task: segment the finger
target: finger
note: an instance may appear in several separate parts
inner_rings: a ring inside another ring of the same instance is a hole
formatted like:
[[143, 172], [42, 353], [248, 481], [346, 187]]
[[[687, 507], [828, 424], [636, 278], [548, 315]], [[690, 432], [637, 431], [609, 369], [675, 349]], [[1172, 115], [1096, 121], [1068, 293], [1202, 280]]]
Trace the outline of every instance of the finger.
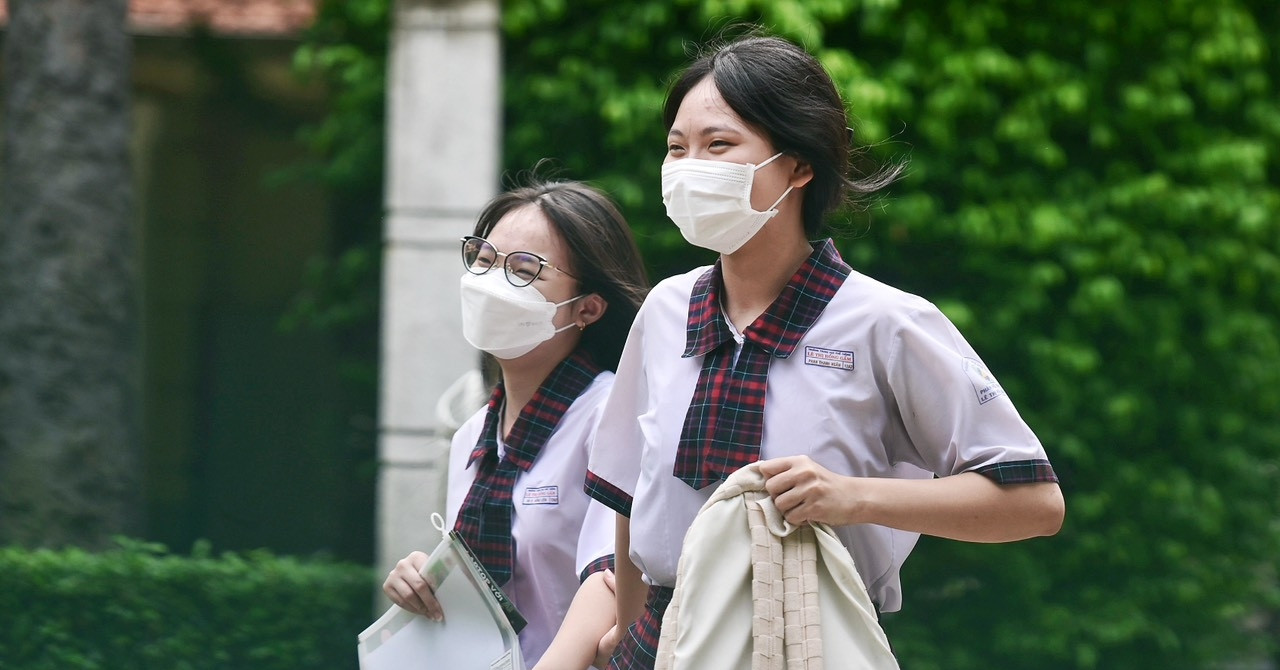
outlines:
[[409, 611], [421, 614], [425, 613], [419, 599], [413, 589], [393, 572], [384, 583], [383, 592], [393, 603]]
[[780, 495], [785, 493], [794, 487], [794, 478], [790, 471], [785, 471], [770, 477], [765, 480], [765, 487], [767, 492], [776, 499]]
[[443, 610], [435, 596], [432, 587], [416, 570], [404, 576], [404, 584], [412, 593], [405, 598], [416, 606], [416, 611], [436, 621], [443, 621]]
[[433, 593], [428, 589], [427, 594], [419, 593], [417, 594], [422, 603], [424, 615], [435, 621], [440, 622], [444, 622], [444, 615], [443, 608]]
[[[399, 561], [391, 572], [383, 589], [394, 602], [404, 608], [437, 621], [443, 620], [443, 612], [430, 586], [422, 576], [420, 572], [430, 558], [422, 552], [415, 551]], [[387, 590], [388, 585], [391, 590]]]
[[772, 497], [775, 506], [785, 517], [793, 511], [796, 507], [800, 505], [803, 499], [800, 493], [793, 488]]
[[792, 464], [790, 457], [781, 457], [757, 462], [758, 469], [767, 479], [771, 478], [791, 468]]
[[614, 651], [618, 644], [620, 633], [618, 626], [615, 624], [608, 630], [598, 643], [596, 657], [593, 663], [594, 667], [599, 668], [607, 668]]
[[800, 525], [804, 523], [808, 520], [809, 509], [804, 500], [800, 500], [782, 512], [785, 520], [794, 525]]
[[611, 592], [616, 593], [616, 577], [612, 570], [607, 569], [603, 571], [603, 580], [605, 585]]

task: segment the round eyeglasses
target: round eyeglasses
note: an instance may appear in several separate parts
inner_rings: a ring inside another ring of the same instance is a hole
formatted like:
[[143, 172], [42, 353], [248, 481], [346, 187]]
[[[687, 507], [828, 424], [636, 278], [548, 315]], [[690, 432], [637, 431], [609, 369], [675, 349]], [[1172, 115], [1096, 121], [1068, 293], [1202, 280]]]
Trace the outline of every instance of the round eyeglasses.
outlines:
[[508, 282], [517, 287], [529, 286], [539, 275], [544, 267], [549, 267], [576, 279], [573, 275], [550, 263], [540, 256], [531, 252], [519, 251], [501, 253], [489, 242], [483, 238], [475, 236], [465, 236], [461, 238], [462, 248], [462, 258], [465, 268], [473, 274], [482, 275], [493, 269], [498, 258], [504, 257], [503, 266], [505, 276]]

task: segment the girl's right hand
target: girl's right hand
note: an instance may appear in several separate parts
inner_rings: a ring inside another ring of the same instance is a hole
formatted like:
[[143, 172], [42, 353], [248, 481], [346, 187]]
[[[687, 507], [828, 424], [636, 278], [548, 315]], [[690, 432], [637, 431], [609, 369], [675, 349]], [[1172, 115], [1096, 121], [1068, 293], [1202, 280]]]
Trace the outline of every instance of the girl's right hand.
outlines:
[[383, 585], [383, 591], [393, 603], [409, 611], [426, 616], [435, 621], [443, 621], [443, 611], [430, 586], [419, 572], [429, 559], [426, 553], [415, 551], [399, 561], [388, 575]]

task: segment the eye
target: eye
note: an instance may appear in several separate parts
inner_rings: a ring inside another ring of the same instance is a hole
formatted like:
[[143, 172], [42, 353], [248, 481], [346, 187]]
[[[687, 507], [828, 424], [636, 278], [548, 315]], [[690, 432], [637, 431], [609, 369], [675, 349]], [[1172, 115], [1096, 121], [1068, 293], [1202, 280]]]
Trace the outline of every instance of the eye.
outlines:
[[541, 266], [541, 262], [539, 258], [531, 254], [520, 252], [515, 252], [508, 257], [507, 270], [509, 274], [525, 282], [530, 282], [540, 274]]

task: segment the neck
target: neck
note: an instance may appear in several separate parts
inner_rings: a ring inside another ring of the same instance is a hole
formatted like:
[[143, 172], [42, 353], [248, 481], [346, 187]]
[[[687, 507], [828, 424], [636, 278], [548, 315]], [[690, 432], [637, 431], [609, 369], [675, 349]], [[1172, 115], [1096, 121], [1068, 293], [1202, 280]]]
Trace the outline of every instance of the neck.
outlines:
[[813, 250], [799, 224], [791, 225], [776, 220], [768, 223], [754, 238], [733, 254], [722, 256], [722, 270], [724, 285], [723, 303], [729, 319], [739, 331], [751, 325], [773, 302]]
[[[498, 361], [501, 370], [505, 393], [502, 420], [502, 434], [504, 438], [510, 431], [523, 408], [528, 404], [553, 370], [572, 353], [572, 348], [563, 355], [553, 356], [536, 356], [531, 354], [515, 359]], [[543, 348], [553, 343], [549, 342], [542, 344]]]

